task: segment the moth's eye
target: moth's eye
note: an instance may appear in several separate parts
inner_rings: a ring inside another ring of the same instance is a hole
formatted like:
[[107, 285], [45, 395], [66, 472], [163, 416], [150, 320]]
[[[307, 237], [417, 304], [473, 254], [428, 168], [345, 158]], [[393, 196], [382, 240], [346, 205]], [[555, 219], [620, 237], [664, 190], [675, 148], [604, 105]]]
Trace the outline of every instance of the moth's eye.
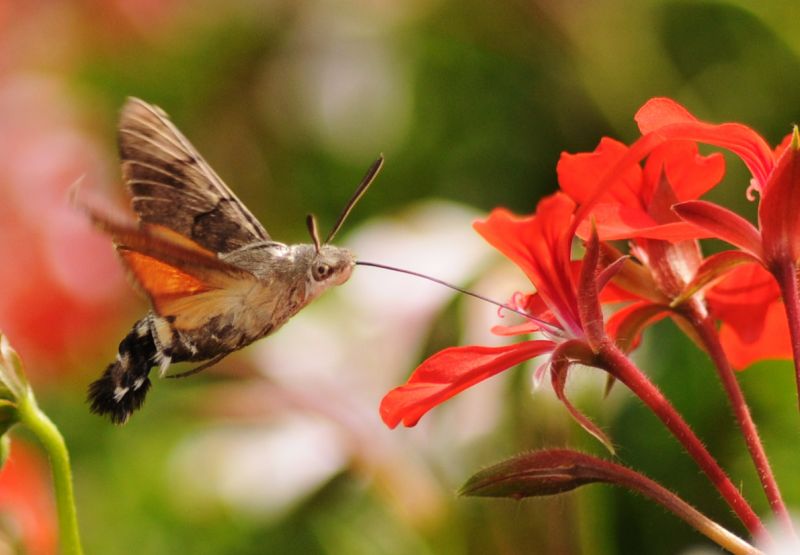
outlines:
[[316, 281], [322, 281], [328, 278], [332, 275], [334, 271], [333, 267], [327, 264], [323, 263], [319, 263], [314, 266], [313, 271], [313, 276]]

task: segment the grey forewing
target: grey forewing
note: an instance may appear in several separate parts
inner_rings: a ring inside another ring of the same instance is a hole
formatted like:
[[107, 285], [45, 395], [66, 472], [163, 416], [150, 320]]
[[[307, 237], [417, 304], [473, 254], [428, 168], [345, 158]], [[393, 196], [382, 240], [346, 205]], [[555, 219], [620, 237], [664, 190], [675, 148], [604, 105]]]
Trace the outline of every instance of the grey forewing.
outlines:
[[130, 98], [123, 108], [120, 121], [118, 139], [124, 179], [132, 195], [132, 206], [141, 221], [165, 226], [189, 238], [212, 251], [223, 253], [231, 252], [251, 243], [269, 241], [269, 235], [257, 220], [208, 165], [192, 145], [159, 109], [135, 98]]

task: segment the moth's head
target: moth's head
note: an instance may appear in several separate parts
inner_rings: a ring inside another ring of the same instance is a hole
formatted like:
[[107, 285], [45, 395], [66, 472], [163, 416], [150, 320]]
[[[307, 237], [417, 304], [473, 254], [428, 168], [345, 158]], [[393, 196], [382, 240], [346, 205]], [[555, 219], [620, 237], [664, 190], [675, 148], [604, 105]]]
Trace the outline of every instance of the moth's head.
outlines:
[[309, 283], [316, 284], [325, 288], [335, 285], [340, 285], [349, 279], [355, 264], [355, 257], [352, 252], [347, 249], [330, 245], [322, 245], [318, 251], [314, 253], [308, 272]]
[[348, 280], [356, 263], [355, 257], [349, 250], [334, 246], [330, 244], [336, 234], [357, 202], [364, 194], [374, 180], [383, 165], [383, 158], [381, 154], [370, 167], [336, 221], [324, 242], [320, 238], [315, 217], [311, 214], [307, 215], [306, 222], [313, 244], [313, 256], [309, 265], [307, 282], [311, 288], [309, 295], [315, 296], [328, 287], [342, 284]]
[[329, 287], [342, 284], [348, 280], [355, 265], [355, 256], [347, 249], [331, 245], [326, 241], [323, 245], [320, 241], [315, 218], [309, 214], [306, 221], [314, 245], [304, 245], [309, 260], [307, 275], [307, 283], [309, 287], [307, 291], [307, 297], [314, 297]]
[[349, 279], [355, 265], [355, 256], [349, 250], [331, 245], [323, 245], [317, 250], [314, 245], [294, 245], [296, 260], [305, 262], [301, 265], [306, 267], [305, 284], [306, 282], [305, 300], [309, 302], [331, 287], [343, 284]]

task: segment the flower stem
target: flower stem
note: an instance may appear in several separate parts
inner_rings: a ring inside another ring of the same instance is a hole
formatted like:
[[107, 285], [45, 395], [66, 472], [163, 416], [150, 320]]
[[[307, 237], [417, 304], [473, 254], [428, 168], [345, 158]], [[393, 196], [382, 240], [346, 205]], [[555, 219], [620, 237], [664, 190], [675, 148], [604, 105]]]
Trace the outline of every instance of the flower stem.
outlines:
[[721, 345], [718, 333], [713, 323], [708, 317], [703, 317], [697, 310], [688, 310], [688, 317], [713, 362], [727, 395], [736, 419], [744, 438], [772, 511], [787, 531], [795, 537], [795, 534], [791, 518], [782, 497], [749, 409], [737, 380]]
[[63, 438], [56, 426], [38, 406], [32, 392], [28, 390], [27, 395], [19, 399], [18, 412], [20, 422], [28, 428], [37, 438], [47, 453], [52, 468], [53, 480], [59, 524], [59, 538], [62, 555], [82, 555], [83, 551], [81, 545], [73, 491], [72, 478], [68, 451]]
[[798, 404], [800, 408], [800, 301], [795, 264], [791, 259], [776, 264], [771, 269], [781, 291], [790, 333], [798, 396]]
[[682, 417], [657, 388], [612, 342], [606, 341], [602, 345], [598, 353], [600, 367], [604, 368], [628, 387], [653, 411], [679, 441], [707, 476], [743, 523], [751, 535], [759, 537], [767, 537], [767, 531], [758, 516], [716, 461]]
[[660, 504], [704, 535], [725, 549], [734, 554], [758, 555], [763, 553], [702, 513], [678, 496], [656, 482], [637, 472], [603, 460], [606, 464], [605, 468], [598, 464], [595, 470], [598, 474], [603, 470], [607, 470], [609, 483], [613, 483], [636, 491]]
[[619, 464], [580, 452], [567, 449], [545, 449], [521, 454], [482, 470], [470, 478], [461, 489], [461, 495], [485, 497], [502, 497], [519, 499], [559, 494], [594, 483], [603, 483], [624, 487], [648, 497], [663, 506], [720, 546], [737, 555], [765, 555], [761, 551], [701, 513], [674, 493], [642, 474]]

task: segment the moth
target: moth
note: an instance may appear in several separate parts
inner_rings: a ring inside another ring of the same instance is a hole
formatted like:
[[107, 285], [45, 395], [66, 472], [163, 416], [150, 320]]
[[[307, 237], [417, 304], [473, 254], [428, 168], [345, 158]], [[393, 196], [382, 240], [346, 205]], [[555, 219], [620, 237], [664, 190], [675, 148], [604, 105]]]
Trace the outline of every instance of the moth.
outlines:
[[314, 216], [306, 217], [313, 243], [288, 245], [274, 240], [243, 203], [237, 198], [162, 110], [141, 100], [130, 97], [122, 109], [117, 133], [123, 178], [131, 196], [131, 206], [139, 221], [132, 223], [116, 219], [100, 211], [86, 208], [95, 225], [111, 236], [120, 259], [133, 280], [150, 300], [151, 309], [120, 342], [116, 358], [89, 388], [88, 395], [91, 411], [121, 425], [141, 406], [151, 385], [150, 372], [156, 366], [163, 377], [173, 362], [196, 362], [200, 365], [175, 377], [193, 374], [216, 363], [229, 354], [279, 329], [286, 321], [330, 287], [346, 283], [357, 261], [351, 251], [329, 244], [352, 209], [378, 174], [383, 162], [382, 155], [371, 166], [324, 242], [320, 241]]

